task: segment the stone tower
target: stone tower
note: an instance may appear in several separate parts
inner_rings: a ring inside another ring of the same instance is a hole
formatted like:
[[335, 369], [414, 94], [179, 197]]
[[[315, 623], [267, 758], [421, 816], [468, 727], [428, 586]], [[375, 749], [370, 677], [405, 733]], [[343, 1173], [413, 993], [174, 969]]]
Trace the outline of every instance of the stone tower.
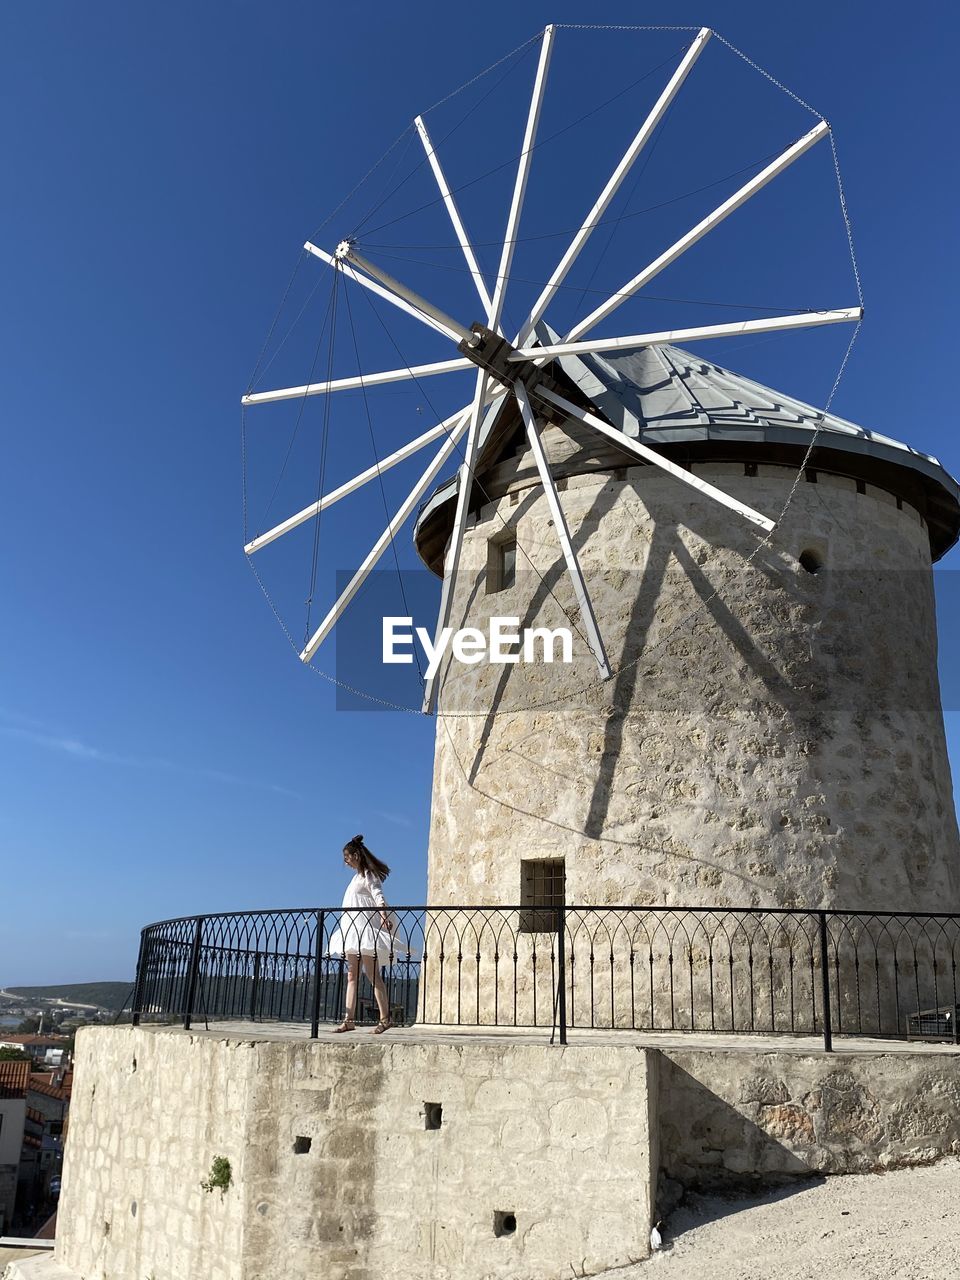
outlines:
[[[542, 435], [615, 675], [603, 684], [587, 652], [570, 666], [446, 666], [440, 695], [429, 860], [429, 902], [517, 904], [530, 899], [529, 866], [564, 863], [567, 902], [960, 911], [960, 851], [938, 686], [932, 564], [954, 543], [960, 530], [960, 490], [936, 459], [832, 416], [825, 419], [805, 475], [797, 475], [819, 417], [815, 409], [677, 348], [663, 346], [620, 356], [561, 359], [558, 374], [571, 396], [773, 519], [787, 513], [766, 546], [753, 526], [660, 471], [582, 434], [577, 424], [556, 417]], [[509, 401], [487, 413], [451, 623], [483, 628], [489, 616], [518, 616], [524, 626], [576, 625], [573, 596], [521, 424]], [[416, 526], [417, 549], [428, 567], [440, 575], [453, 515], [456, 480], [436, 491]]]

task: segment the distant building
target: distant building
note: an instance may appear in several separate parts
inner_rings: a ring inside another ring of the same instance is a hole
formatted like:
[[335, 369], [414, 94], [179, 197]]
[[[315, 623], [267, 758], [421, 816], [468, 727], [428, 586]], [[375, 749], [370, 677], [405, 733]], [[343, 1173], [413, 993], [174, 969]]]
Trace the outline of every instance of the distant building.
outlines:
[[34, 1059], [44, 1059], [48, 1051], [66, 1049], [69, 1044], [69, 1037], [53, 1034], [17, 1034], [1, 1033], [0, 1038], [0, 1048], [8, 1047], [21, 1050]]
[[60, 1068], [49, 1072], [31, 1072], [26, 1089], [26, 1112], [18, 1183], [20, 1207], [25, 1209], [28, 1204], [39, 1206], [50, 1198], [50, 1179], [60, 1173], [73, 1078], [72, 1070]]
[[29, 1082], [31, 1065], [29, 1061], [0, 1061], [0, 1235], [8, 1233], [15, 1206], [18, 1184], [18, 1175], [24, 1136], [27, 1105], [26, 1096]]

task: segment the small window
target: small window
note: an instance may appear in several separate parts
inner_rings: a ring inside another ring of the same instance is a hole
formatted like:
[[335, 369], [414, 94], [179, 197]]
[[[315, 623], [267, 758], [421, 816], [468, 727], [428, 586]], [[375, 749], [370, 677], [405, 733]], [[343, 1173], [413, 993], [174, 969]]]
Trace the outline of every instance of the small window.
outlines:
[[519, 928], [521, 932], [554, 932], [557, 927], [557, 914], [555, 908], [565, 905], [565, 865], [562, 859], [531, 860], [521, 860], [521, 883]]
[[492, 593], [513, 588], [516, 582], [517, 541], [515, 537], [492, 539], [488, 545], [487, 593]]

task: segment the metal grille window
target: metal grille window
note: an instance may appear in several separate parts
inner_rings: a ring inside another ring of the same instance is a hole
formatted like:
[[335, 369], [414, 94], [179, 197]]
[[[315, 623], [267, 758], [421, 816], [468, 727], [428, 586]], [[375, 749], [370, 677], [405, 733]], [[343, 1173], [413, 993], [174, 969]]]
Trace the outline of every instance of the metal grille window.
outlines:
[[553, 932], [557, 927], [557, 914], [555, 908], [565, 905], [565, 863], [560, 859], [521, 860], [521, 884], [519, 928], [521, 932]]

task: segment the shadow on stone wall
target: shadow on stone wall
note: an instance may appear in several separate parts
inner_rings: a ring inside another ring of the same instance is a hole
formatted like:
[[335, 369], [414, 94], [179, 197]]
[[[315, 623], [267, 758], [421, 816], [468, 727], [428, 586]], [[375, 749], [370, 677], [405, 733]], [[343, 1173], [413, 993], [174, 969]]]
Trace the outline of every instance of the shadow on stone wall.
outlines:
[[785, 1091], [774, 1082], [757, 1077], [752, 1083], [757, 1097], [744, 1105], [755, 1105], [763, 1110], [765, 1128], [759, 1125], [663, 1054], [660, 1060], [660, 1152], [662, 1192], [669, 1202], [671, 1180], [686, 1189], [705, 1191], [762, 1191], [779, 1182], [788, 1183], [817, 1176], [816, 1168], [779, 1139], [793, 1135], [810, 1143], [811, 1155], [815, 1149], [814, 1127], [805, 1109], [789, 1101]]

